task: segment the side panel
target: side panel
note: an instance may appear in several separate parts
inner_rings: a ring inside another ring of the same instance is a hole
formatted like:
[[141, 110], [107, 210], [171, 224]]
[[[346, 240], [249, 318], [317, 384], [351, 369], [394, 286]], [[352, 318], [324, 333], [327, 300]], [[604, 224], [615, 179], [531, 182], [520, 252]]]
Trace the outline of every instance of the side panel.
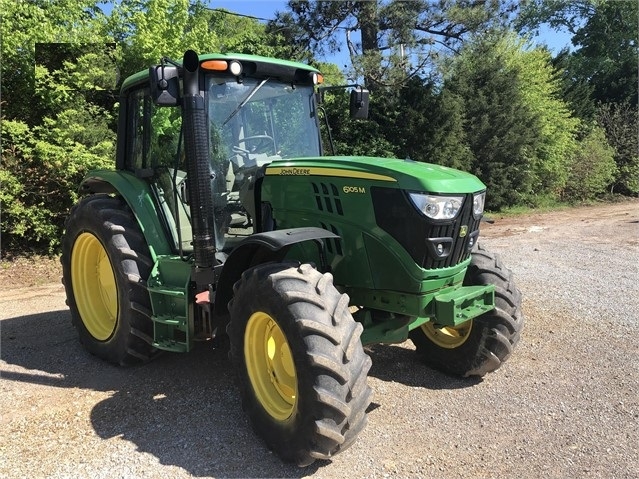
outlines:
[[152, 258], [155, 262], [159, 256], [172, 254], [171, 245], [167, 237], [154, 201], [153, 195], [148, 183], [137, 178], [131, 172], [106, 170], [96, 170], [89, 173], [82, 182], [80, 188], [80, 193], [116, 193], [122, 196], [132, 210], [141, 228], [149, 247]]
[[[386, 234], [375, 225], [375, 218], [370, 199], [370, 185], [394, 185], [395, 181], [391, 176], [373, 175], [356, 176], [354, 172], [341, 172], [342, 176], [328, 176], [333, 172], [326, 168], [319, 170], [323, 175], [312, 176], [304, 175], [305, 168], [300, 169], [301, 174], [296, 174], [296, 169], [292, 167], [290, 175], [275, 169], [275, 174], [269, 174], [269, 168], [262, 184], [262, 201], [270, 204], [276, 229], [313, 226], [325, 229], [337, 235], [341, 238], [326, 241], [326, 250], [331, 270], [335, 277], [336, 283], [343, 287], [354, 286], [373, 289], [377, 287], [374, 282], [362, 231], [368, 231], [378, 235]], [[315, 252], [306, 245], [300, 245], [291, 252], [290, 257], [313, 261]], [[413, 264], [414, 281], [417, 281], [420, 275]], [[411, 265], [407, 264], [404, 269], [411, 270]]]

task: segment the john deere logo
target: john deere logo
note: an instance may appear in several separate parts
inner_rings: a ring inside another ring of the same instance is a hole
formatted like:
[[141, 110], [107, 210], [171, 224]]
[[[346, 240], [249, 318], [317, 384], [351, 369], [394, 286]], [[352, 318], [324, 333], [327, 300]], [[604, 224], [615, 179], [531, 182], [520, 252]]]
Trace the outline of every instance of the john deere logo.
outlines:
[[460, 231], [459, 236], [460, 238], [464, 238], [467, 234], [468, 227], [466, 225], [462, 225]]

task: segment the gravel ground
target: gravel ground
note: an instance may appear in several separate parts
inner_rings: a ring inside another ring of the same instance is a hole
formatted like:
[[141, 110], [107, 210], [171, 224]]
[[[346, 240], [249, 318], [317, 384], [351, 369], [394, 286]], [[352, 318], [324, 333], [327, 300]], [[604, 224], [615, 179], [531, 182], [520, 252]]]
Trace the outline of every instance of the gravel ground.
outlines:
[[416, 362], [412, 344], [371, 347], [373, 365], [368, 382], [376, 392], [367, 427], [352, 447], [334, 458], [303, 469], [283, 464], [254, 436], [242, 413], [225, 354], [203, 347], [188, 355], [165, 355], [145, 366], [126, 369], [114, 368], [90, 356], [79, 346], [59, 283], [17, 288], [0, 281], [1, 356], [0, 367], [0, 478], [61, 478], [308, 477], [328, 478], [359, 477], [518, 478], [639, 478], [639, 406], [638, 291], [639, 237], [639, 201], [512, 218], [496, 218], [496, 224], [483, 226], [483, 244], [498, 252], [514, 272], [525, 299], [526, 326], [520, 345], [504, 367], [480, 381], [447, 377]]

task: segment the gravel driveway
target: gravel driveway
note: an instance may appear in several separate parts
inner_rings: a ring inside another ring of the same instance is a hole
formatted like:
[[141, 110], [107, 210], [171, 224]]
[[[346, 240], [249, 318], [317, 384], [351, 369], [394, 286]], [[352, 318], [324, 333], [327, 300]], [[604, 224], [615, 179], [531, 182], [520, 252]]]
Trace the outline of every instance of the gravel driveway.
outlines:
[[148, 365], [126, 369], [114, 368], [90, 356], [79, 346], [59, 283], [30, 288], [4, 288], [0, 295], [1, 356], [0, 367], [0, 478], [62, 478], [305, 477], [340, 478], [346, 477], [529, 478], [639, 478], [639, 312], [639, 201], [514, 218], [496, 218], [496, 224], [482, 226], [483, 244], [498, 253], [514, 272], [523, 294], [527, 322], [520, 345], [504, 367], [480, 381], [447, 377], [416, 362], [412, 344], [370, 347], [373, 365], [368, 382], [376, 392], [366, 428], [352, 447], [329, 461], [303, 469], [283, 464], [254, 436], [242, 412], [225, 354], [203, 347], [188, 355], [164, 355]]

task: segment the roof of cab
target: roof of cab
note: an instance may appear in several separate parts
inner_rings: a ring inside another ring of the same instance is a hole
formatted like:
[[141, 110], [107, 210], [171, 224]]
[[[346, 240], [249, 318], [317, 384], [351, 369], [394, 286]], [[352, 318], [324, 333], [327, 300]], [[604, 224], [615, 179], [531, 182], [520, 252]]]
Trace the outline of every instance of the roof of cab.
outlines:
[[[315, 72], [319, 73], [319, 70], [307, 64], [286, 60], [256, 55], [233, 53], [211, 53], [199, 55], [200, 62], [208, 60], [237, 60], [241, 62], [254, 62], [270, 64], [293, 70], [305, 70], [309, 72]], [[135, 73], [124, 80], [122, 87], [122, 92], [132, 86], [148, 81], [149, 73], [149, 69]], [[183, 63], [181, 59], [175, 62], [180, 65]]]

